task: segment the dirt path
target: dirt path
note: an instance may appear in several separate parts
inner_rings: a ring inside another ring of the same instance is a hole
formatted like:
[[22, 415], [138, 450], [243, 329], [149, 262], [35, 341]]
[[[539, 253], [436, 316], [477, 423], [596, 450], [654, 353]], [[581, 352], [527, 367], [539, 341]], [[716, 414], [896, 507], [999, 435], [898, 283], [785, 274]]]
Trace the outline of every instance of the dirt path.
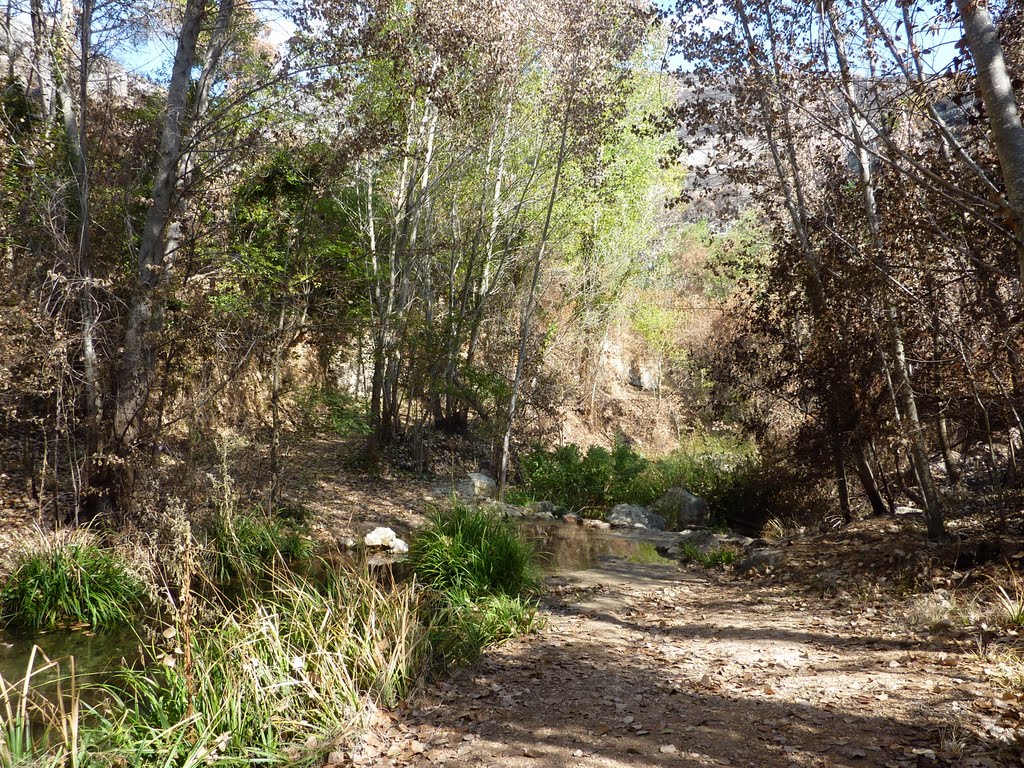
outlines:
[[1002, 698], [984, 682], [983, 663], [953, 642], [911, 637], [875, 611], [841, 613], [822, 601], [793, 597], [791, 589], [758, 582], [729, 580], [716, 573], [614, 561], [555, 581], [545, 609], [546, 628], [488, 654], [478, 666], [428, 692], [410, 712], [383, 717], [379, 727], [353, 756], [356, 765], [507, 766], [511, 768], [616, 768], [620, 766], [981, 766], [1022, 765], [1018, 752], [999, 743], [1016, 735], [1006, 725], [1020, 725], [1015, 701]]

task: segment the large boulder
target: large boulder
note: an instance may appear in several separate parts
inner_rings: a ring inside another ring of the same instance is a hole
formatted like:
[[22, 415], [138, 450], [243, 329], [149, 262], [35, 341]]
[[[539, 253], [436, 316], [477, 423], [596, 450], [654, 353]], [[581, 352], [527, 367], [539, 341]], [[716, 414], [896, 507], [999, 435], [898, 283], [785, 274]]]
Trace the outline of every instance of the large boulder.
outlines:
[[708, 525], [708, 504], [703, 498], [693, 495], [683, 487], [674, 487], [669, 489], [659, 498], [652, 505], [654, 511], [673, 523], [676, 528]]
[[459, 496], [468, 501], [476, 501], [497, 498], [497, 484], [495, 480], [486, 474], [473, 472], [467, 474], [467, 479], [461, 482], [456, 489]]
[[619, 527], [637, 527], [658, 530], [664, 530], [666, 526], [666, 519], [662, 516], [653, 512], [642, 506], [627, 504], [619, 504], [612, 508], [605, 520], [612, 526]]

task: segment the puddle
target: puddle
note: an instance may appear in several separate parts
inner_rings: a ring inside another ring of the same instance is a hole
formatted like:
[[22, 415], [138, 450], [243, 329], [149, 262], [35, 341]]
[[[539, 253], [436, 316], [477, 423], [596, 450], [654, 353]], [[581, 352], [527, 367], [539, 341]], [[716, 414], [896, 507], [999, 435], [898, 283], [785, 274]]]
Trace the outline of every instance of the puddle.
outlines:
[[526, 521], [521, 524], [521, 530], [535, 544], [540, 554], [544, 570], [550, 572], [569, 572], [593, 568], [609, 558], [618, 558], [644, 563], [658, 562], [665, 563], [675, 563], [657, 555], [654, 548], [657, 544], [675, 540], [675, 535], [645, 530], [631, 529], [615, 532], [559, 522], [546, 522]]

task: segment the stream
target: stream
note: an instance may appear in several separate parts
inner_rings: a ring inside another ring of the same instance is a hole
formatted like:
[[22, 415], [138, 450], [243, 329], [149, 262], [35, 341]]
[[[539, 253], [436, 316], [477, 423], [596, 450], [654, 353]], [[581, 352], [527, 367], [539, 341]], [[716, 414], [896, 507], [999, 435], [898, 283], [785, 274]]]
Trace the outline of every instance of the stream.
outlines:
[[[0, 631], [0, 677], [8, 686], [23, 679], [32, 657], [33, 648], [38, 647], [34, 661], [34, 687], [48, 697], [55, 691], [58, 676], [66, 676], [70, 672], [69, 658], [74, 657], [76, 679], [100, 684], [112, 680], [119, 669], [143, 657], [141, 635], [146, 635], [142, 624], [94, 632], [88, 629], [62, 630], [34, 633]], [[521, 530], [537, 547], [544, 573], [586, 571], [608, 558], [649, 558], [653, 553], [653, 545], [664, 541], [673, 535], [637, 529], [615, 532], [549, 521], [522, 521]], [[40, 671], [48, 660], [59, 662], [59, 666]]]

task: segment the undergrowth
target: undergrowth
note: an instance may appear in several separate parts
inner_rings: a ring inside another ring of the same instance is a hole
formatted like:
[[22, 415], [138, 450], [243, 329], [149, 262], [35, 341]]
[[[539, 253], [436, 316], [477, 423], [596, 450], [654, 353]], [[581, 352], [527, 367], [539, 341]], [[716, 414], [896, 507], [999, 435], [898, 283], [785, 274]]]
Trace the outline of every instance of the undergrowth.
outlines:
[[[760, 464], [753, 444], [735, 438], [701, 435], [687, 438], [672, 455], [659, 459], [647, 459], [622, 442], [617, 443], [611, 450], [595, 445], [584, 452], [577, 445], [571, 444], [549, 450], [537, 448], [524, 455], [520, 463], [524, 486], [520, 492], [526, 497], [551, 501], [570, 511], [592, 517], [603, 517], [607, 510], [619, 503], [651, 505], [671, 487], [681, 487], [706, 500], [711, 518], [740, 519], [763, 518], [768, 504], [760, 480]], [[668, 519], [668, 528], [675, 528], [677, 521]]]
[[84, 623], [96, 627], [108, 627], [131, 621], [143, 605], [147, 590], [142, 581], [114, 554], [78, 535], [44, 540], [21, 555], [14, 571], [0, 590], [0, 617], [5, 625], [31, 630], [51, 629], [61, 626]]
[[531, 597], [538, 591], [540, 583], [534, 549], [513, 524], [486, 511], [455, 503], [452, 508], [435, 510], [429, 527], [415, 538], [410, 548], [409, 563], [419, 582], [428, 589], [427, 609], [435, 658], [442, 666], [473, 662], [486, 647], [533, 629], [537, 622], [536, 601]]
[[500, 518], [486, 511], [457, 503], [448, 509], [440, 509], [432, 513], [429, 526], [413, 540], [409, 555], [410, 566], [422, 584], [436, 591], [448, 593], [464, 592], [472, 599], [499, 595], [515, 597], [535, 592], [539, 586], [535, 550], [511, 521]]
[[461, 507], [434, 515], [433, 524], [415, 544], [417, 578], [397, 584], [363, 568], [340, 568], [325, 563], [314, 580], [286, 568], [264, 566], [227, 598], [215, 590], [202, 597], [182, 590], [182, 605], [169, 605], [169, 620], [145, 652], [146, 663], [119, 672], [84, 704], [71, 675], [71, 697], [59, 696], [59, 708], [36, 694], [31, 667], [25, 680], [10, 684], [0, 680], [0, 768], [17, 765], [72, 766], [321, 766], [327, 754], [347, 745], [378, 706], [393, 707], [408, 697], [416, 683], [432, 671], [474, 661], [485, 648], [535, 628], [538, 622], [534, 593], [539, 586], [532, 549], [507, 522]]
[[741, 552], [738, 548], [727, 545], [720, 547], [703, 550], [692, 544], [683, 544], [682, 551], [685, 560], [708, 568], [719, 567], [732, 564], [739, 559]]
[[208, 554], [211, 559], [212, 576], [218, 581], [226, 581], [251, 578], [279, 558], [289, 563], [307, 559], [312, 555], [314, 546], [313, 541], [300, 530], [258, 512], [251, 515], [229, 514], [221, 511], [213, 518], [208, 531]]
[[298, 394], [297, 404], [309, 424], [316, 430], [329, 431], [340, 436], [366, 436], [372, 432], [368, 415], [367, 404], [354, 396], [330, 387], [309, 387]]

